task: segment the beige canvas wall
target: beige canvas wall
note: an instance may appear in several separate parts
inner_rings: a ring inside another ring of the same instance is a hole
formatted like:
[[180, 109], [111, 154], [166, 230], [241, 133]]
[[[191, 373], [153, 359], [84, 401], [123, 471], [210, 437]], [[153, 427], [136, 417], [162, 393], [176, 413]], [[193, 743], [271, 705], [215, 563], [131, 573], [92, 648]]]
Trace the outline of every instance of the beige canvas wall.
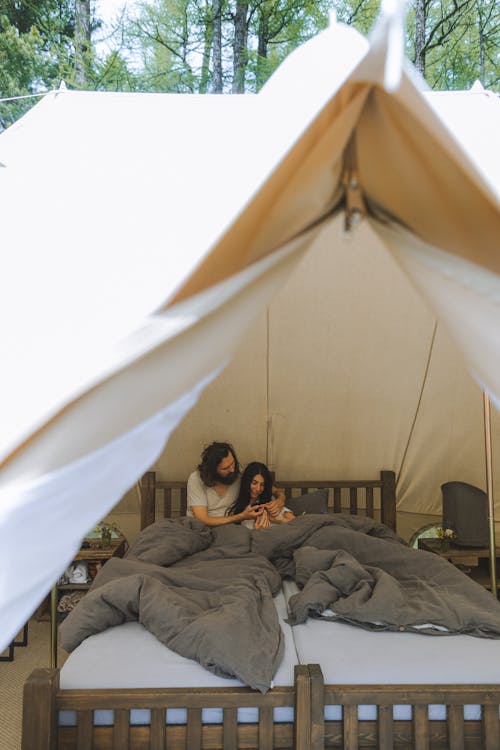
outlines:
[[[197, 405], [179, 426], [154, 468], [162, 478], [184, 479], [197, 464], [202, 447], [214, 439], [233, 442], [243, 463], [256, 459], [266, 460], [279, 478], [354, 478], [375, 476], [380, 469], [393, 469], [398, 475], [398, 510], [418, 514], [439, 514], [441, 506], [441, 483], [458, 479], [485, 488], [482, 395], [449, 336], [365, 223], [353, 237], [333, 248], [332, 238], [343, 230], [339, 220], [329, 226], [243, 342], [232, 362], [202, 395]], [[132, 491], [118, 508], [131, 514], [138, 510], [136, 491]], [[493, 414], [493, 444], [500, 446], [500, 420]]]

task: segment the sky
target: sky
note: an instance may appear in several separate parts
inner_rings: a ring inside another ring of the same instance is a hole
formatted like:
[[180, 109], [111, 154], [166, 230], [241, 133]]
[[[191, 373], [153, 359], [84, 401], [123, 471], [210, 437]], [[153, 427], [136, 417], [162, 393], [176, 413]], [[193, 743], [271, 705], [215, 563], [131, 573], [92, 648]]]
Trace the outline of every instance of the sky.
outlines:
[[104, 22], [104, 25], [93, 37], [97, 52], [104, 55], [109, 51], [109, 41], [106, 41], [107, 34], [113, 28], [114, 22], [125, 6], [127, 10], [130, 10], [137, 4], [138, 0], [94, 0], [95, 15]]
[[108, 25], [112, 25], [115, 20], [122, 10], [125, 8], [130, 11], [138, 4], [139, 0], [94, 0], [95, 15], [102, 20]]
[[95, 0], [96, 15], [107, 23], [111, 22], [118, 12], [125, 6], [131, 6], [135, 4], [135, 0]]

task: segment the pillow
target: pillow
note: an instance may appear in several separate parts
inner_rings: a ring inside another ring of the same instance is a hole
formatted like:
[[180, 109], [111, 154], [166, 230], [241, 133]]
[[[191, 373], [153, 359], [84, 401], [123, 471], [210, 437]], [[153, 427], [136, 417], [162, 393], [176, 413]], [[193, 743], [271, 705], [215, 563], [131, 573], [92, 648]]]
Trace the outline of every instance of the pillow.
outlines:
[[297, 516], [304, 514], [311, 514], [328, 513], [328, 489], [319, 489], [313, 492], [307, 493], [301, 496], [288, 498], [285, 502], [285, 506]]

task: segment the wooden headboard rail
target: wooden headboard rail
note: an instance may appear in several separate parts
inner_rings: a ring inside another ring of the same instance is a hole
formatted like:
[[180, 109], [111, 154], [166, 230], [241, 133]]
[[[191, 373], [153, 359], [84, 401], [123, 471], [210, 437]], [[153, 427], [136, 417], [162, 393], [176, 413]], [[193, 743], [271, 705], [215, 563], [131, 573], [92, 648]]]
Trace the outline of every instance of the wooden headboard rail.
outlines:
[[[348, 512], [354, 515], [361, 514], [374, 518], [377, 504], [374, 500], [374, 491], [380, 492], [380, 521], [396, 531], [396, 510], [395, 473], [391, 471], [381, 471], [379, 480], [309, 480], [277, 481], [278, 486], [284, 490], [287, 498], [295, 494], [305, 494], [316, 489], [326, 488], [330, 490], [329, 512]], [[187, 499], [186, 481], [171, 481], [157, 480], [155, 472], [149, 471], [140, 479], [141, 503], [141, 530], [155, 521], [157, 490], [163, 499], [163, 516], [168, 518], [186, 515]], [[341, 505], [342, 497], [342, 490], [349, 492], [349, 506], [346, 508]], [[364, 493], [365, 500], [364, 505], [359, 501]]]

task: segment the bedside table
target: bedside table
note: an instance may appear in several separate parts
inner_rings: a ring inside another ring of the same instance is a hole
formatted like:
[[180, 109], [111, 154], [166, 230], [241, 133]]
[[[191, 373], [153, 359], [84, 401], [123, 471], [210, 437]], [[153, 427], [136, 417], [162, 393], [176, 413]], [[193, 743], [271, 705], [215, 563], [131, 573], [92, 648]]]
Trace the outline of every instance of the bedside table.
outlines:
[[[92, 546], [81, 547], [79, 551], [72, 561], [74, 563], [83, 561], [88, 563], [89, 573], [93, 564], [95, 572], [109, 559], [114, 556], [123, 557], [127, 547], [127, 541], [121, 533], [118, 537], [111, 538], [109, 547], [102, 547], [99, 539], [85, 539], [81, 542]], [[58, 616], [57, 607], [59, 602], [60, 592], [82, 591], [88, 591], [91, 585], [94, 576], [91, 576], [92, 580], [86, 583], [56, 583], [51, 592], [50, 620], [51, 622], [51, 668], [57, 668], [57, 626]]]
[[[446, 549], [443, 549], [440, 539], [434, 538], [419, 538], [418, 543], [418, 548], [422, 550], [428, 551], [443, 557], [456, 566], [461, 568], [465, 574], [490, 591], [489, 558], [489, 549], [486, 547], [475, 548], [471, 547], [459, 547], [452, 544]], [[500, 548], [496, 548], [496, 561], [497, 567], [500, 556]], [[500, 582], [497, 575], [497, 591], [500, 591]]]

